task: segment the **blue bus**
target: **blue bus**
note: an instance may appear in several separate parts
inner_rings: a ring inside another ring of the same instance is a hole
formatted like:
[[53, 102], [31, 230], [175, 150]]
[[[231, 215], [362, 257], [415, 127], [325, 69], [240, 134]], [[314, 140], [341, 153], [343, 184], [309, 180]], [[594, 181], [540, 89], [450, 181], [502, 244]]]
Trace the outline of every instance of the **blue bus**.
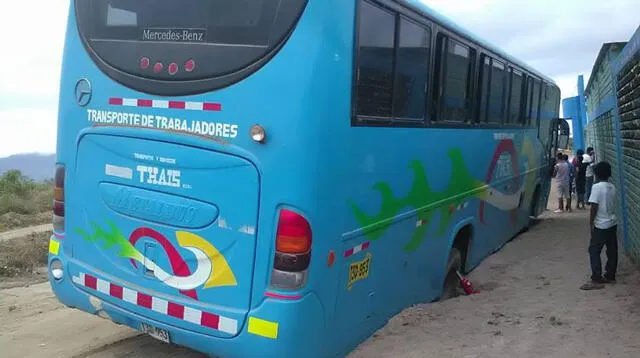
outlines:
[[70, 7], [61, 78], [54, 211], [54, 232], [49, 245], [50, 284], [58, 299], [66, 305], [142, 331], [158, 339], [221, 357], [329, 357], [346, 355], [395, 314], [412, 304], [443, 299], [456, 294], [456, 272], [466, 273], [524, 229], [545, 208], [549, 192], [553, 125], [558, 116], [560, 93], [553, 81], [441, 17], [416, 0], [189, 0], [73, 0]]

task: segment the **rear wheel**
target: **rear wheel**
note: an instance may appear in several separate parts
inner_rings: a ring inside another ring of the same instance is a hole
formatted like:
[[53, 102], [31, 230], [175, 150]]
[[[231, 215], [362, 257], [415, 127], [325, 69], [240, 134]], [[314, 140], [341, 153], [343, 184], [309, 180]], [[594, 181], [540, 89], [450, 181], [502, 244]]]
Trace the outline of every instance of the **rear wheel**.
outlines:
[[443, 289], [443, 293], [439, 301], [441, 301], [459, 296], [461, 293], [459, 280], [457, 275], [457, 271], [460, 271], [462, 266], [462, 256], [459, 250], [455, 248], [452, 248], [449, 257], [446, 270], [446, 275]]
[[540, 203], [540, 188], [541, 187], [537, 186], [532, 197], [532, 199], [530, 205], [529, 221], [529, 225], [531, 225], [535, 222], [535, 218], [537, 217], [539, 205]]

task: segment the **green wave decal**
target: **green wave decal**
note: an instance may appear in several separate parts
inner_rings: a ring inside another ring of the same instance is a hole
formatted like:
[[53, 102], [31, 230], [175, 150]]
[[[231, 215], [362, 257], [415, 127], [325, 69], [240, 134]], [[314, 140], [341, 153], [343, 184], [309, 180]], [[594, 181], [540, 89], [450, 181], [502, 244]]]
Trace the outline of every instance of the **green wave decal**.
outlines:
[[133, 259], [139, 262], [143, 262], [144, 257], [125, 237], [120, 231], [115, 224], [110, 221], [106, 221], [111, 231], [106, 231], [94, 222], [92, 222], [92, 226], [95, 232], [93, 235], [87, 233], [81, 229], [77, 229], [76, 232], [82, 236], [86, 241], [93, 242], [103, 240], [102, 249], [107, 250], [115, 246], [119, 247], [119, 256], [123, 258], [128, 258]]
[[385, 182], [376, 183], [373, 188], [380, 192], [382, 199], [381, 209], [378, 214], [372, 216], [359, 209], [351, 200], [349, 203], [359, 224], [366, 230], [366, 234], [369, 240], [374, 241], [380, 239], [391, 225], [395, 217], [400, 213], [403, 208], [412, 207], [418, 210], [417, 219], [426, 223], [416, 228], [410, 240], [403, 248], [407, 251], [415, 251], [425, 240], [428, 226], [436, 211], [440, 211], [441, 215], [440, 222], [435, 235], [440, 236], [445, 233], [452, 219], [456, 207], [470, 197], [484, 197], [486, 184], [472, 177], [466, 166], [460, 149], [452, 149], [447, 153], [452, 163], [451, 179], [448, 186], [444, 191], [436, 192], [430, 187], [423, 164], [416, 160], [412, 161], [409, 166], [413, 170], [414, 176], [413, 186], [407, 195], [402, 198], [396, 198], [389, 184]]

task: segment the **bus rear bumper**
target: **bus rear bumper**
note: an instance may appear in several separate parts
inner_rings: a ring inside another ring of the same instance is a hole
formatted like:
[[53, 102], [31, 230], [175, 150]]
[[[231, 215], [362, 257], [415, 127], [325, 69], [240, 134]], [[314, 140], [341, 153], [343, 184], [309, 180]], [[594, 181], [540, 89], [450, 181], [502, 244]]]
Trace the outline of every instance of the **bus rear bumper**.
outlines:
[[[50, 272], [49, 279], [53, 291], [60, 302], [71, 308], [75, 308], [132, 328], [140, 331], [142, 323], [168, 331], [172, 343], [193, 349], [214, 357], [318, 357], [325, 357], [330, 355], [325, 344], [327, 331], [325, 325], [323, 307], [315, 294], [311, 293], [295, 301], [288, 301], [266, 298], [260, 306], [250, 312], [235, 337], [227, 338], [217, 337], [194, 331], [182, 329], [142, 315], [101, 300], [76, 286], [67, 275], [60, 280], [54, 279]], [[50, 255], [49, 260], [58, 259], [64, 261], [63, 257]]]

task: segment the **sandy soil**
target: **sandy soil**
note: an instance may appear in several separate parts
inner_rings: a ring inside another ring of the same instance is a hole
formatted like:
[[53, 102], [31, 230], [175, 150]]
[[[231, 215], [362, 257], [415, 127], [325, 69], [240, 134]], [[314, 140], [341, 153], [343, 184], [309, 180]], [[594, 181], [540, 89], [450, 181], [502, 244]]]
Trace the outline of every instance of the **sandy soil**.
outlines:
[[500, 252], [487, 259], [470, 277], [483, 293], [477, 295], [461, 297], [441, 303], [417, 306], [403, 311], [353, 353], [350, 358], [370, 357], [471, 358], [556, 357], [561, 358], [594, 357], [640, 358], [640, 275], [625, 258], [619, 265], [618, 284], [599, 291], [580, 291], [579, 287], [589, 276], [587, 251], [588, 235], [586, 212], [572, 214], [547, 214], [538, 226], [509, 244]]
[[33, 233], [40, 233], [52, 230], [52, 224], [43, 224], [41, 225], [24, 228], [12, 230], [10, 231], [0, 232], [0, 241], [10, 240], [23, 237]]
[[[492, 358], [539, 357], [640, 358], [640, 275], [625, 258], [621, 260], [617, 284], [600, 291], [585, 292], [577, 289], [588, 277], [586, 212], [571, 214], [546, 214], [539, 224], [507, 245], [503, 250], [487, 259], [470, 277], [482, 293], [477, 295], [460, 297], [441, 303], [416, 306], [403, 311], [348, 357]], [[164, 357], [203, 357], [199, 353], [167, 345], [105, 320], [63, 307], [55, 301], [46, 283], [33, 286], [0, 290], [0, 345], [3, 357], [117, 357], [143, 356]]]

